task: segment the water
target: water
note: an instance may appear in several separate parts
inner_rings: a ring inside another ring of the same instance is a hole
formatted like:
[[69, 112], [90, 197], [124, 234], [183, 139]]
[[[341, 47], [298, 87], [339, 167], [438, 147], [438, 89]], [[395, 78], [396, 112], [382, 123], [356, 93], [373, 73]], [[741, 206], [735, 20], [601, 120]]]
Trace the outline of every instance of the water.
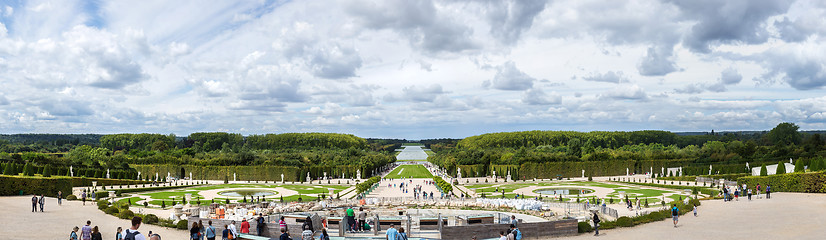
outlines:
[[551, 188], [547, 189], [540, 189], [533, 192], [544, 195], [576, 195], [577, 193], [581, 194], [585, 194], [593, 192], [594, 191], [590, 189], [578, 188]]
[[270, 191], [254, 190], [234, 190], [230, 191], [220, 192], [219, 195], [235, 197], [252, 196], [252, 197], [265, 196], [270, 196], [275, 195], [275, 193]]

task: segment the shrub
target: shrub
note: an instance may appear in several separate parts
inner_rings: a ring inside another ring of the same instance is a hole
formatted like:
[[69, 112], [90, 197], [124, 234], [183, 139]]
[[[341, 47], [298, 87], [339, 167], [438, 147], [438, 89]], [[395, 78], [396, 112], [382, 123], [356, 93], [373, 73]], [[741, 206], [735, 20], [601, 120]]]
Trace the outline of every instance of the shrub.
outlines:
[[777, 167], [776, 169], [776, 173], [774, 174], [785, 174], [786, 172], [785, 165], [783, 161], [782, 161], [780, 162], [779, 162]]
[[765, 165], [766, 164], [762, 164], [760, 172], [760, 176], [768, 176], [767, 169]]
[[77, 200], [77, 196], [76, 196], [72, 194], [71, 194], [67, 196], [66, 199], [67, 200]]
[[113, 206], [107, 208], [103, 211], [106, 213], [112, 215], [114, 215], [120, 212], [118, 208]]
[[65, 193], [71, 193], [71, 185], [68, 177], [52, 177], [48, 178], [42, 177], [10, 176], [2, 175], [0, 179], [0, 196], [20, 195], [18, 194], [29, 195], [36, 194], [38, 195], [43, 194], [50, 197], [56, 197], [58, 191], [61, 191]]
[[795, 162], [795, 165], [794, 172], [803, 172], [805, 171], [805, 167], [803, 162], [799, 159]]
[[176, 228], [179, 229], [184, 230], [188, 229], [188, 221], [186, 220], [181, 220], [176, 223]]
[[159, 218], [156, 215], [152, 214], [147, 214], [143, 219], [144, 222], [150, 224], [154, 224], [159, 222]]
[[617, 226], [620, 227], [630, 227], [634, 225], [633, 221], [630, 217], [625, 216], [618, 218], [616, 221]]
[[588, 181], [593, 181], [593, 180], [592, 176], [588, 176]]
[[648, 214], [648, 218], [652, 220], [652, 221], [656, 221], [663, 220], [665, 218], [661, 213], [660, 211], [655, 211]]
[[122, 219], [130, 219], [134, 217], [134, 214], [131, 210], [125, 209], [126, 210], [122, 210], [118, 213], [118, 217]]
[[581, 233], [589, 232], [593, 231], [593, 229], [591, 225], [587, 222], [578, 222], [578, 232]]

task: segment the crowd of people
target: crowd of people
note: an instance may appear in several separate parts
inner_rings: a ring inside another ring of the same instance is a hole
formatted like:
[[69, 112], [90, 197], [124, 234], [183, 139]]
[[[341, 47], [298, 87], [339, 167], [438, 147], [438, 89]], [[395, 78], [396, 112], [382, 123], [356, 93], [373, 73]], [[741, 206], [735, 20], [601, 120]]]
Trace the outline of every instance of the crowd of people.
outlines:
[[739, 197], [742, 196], [746, 197], [751, 202], [753, 194], [758, 199], [762, 199], [762, 195], [764, 189], [766, 198], [767, 199], [771, 199], [771, 185], [766, 185], [763, 190], [760, 184], [754, 187], [754, 190], [748, 187], [746, 183], [741, 185], [729, 186], [723, 186], [720, 194], [723, 198], [724, 202], [739, 201]]
[[[124, 231], [121, 227], [117, 228], [114, 236], [116, 240], [161, 240], [161, 236], [158, 234], [150, 231], [145, 235], [138, 230], [142, 224], [142, 218], [136, 216], [131, 219], [131, 227]], [[75, 226], [69, 234], [68, 240], [103, 240], [103, 235], [98, 226], [91, 226], [91, 220], [87, 220], [85, 225], [81, 228]]]

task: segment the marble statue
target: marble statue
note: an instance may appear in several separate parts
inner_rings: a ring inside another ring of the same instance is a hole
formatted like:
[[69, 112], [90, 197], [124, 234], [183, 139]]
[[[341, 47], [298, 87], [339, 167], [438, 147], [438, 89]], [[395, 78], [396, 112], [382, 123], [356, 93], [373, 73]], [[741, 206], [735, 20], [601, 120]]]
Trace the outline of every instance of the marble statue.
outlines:
[[108, 168], [107, 171], [106, 178], [109, 179], [110, 177], [110, 171]]
[[75, 176], [73, 174], [73, 166], [70, 166], [70, 171], [69, 169], [71, 177]]

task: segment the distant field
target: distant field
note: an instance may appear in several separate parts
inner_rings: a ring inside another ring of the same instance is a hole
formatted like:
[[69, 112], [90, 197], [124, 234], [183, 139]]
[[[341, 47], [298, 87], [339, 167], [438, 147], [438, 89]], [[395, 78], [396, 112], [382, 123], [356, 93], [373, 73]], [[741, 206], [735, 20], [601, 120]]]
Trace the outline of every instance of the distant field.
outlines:
[[408, 178], [433, 178], [432, 174], [422, 165], [404, 165], [395, 169], [385, 176], [391, 178], [399, 178], [403, 177]]
[[402, 146], [424, 146], [423, 144], [417, 143], [402, 143]]

